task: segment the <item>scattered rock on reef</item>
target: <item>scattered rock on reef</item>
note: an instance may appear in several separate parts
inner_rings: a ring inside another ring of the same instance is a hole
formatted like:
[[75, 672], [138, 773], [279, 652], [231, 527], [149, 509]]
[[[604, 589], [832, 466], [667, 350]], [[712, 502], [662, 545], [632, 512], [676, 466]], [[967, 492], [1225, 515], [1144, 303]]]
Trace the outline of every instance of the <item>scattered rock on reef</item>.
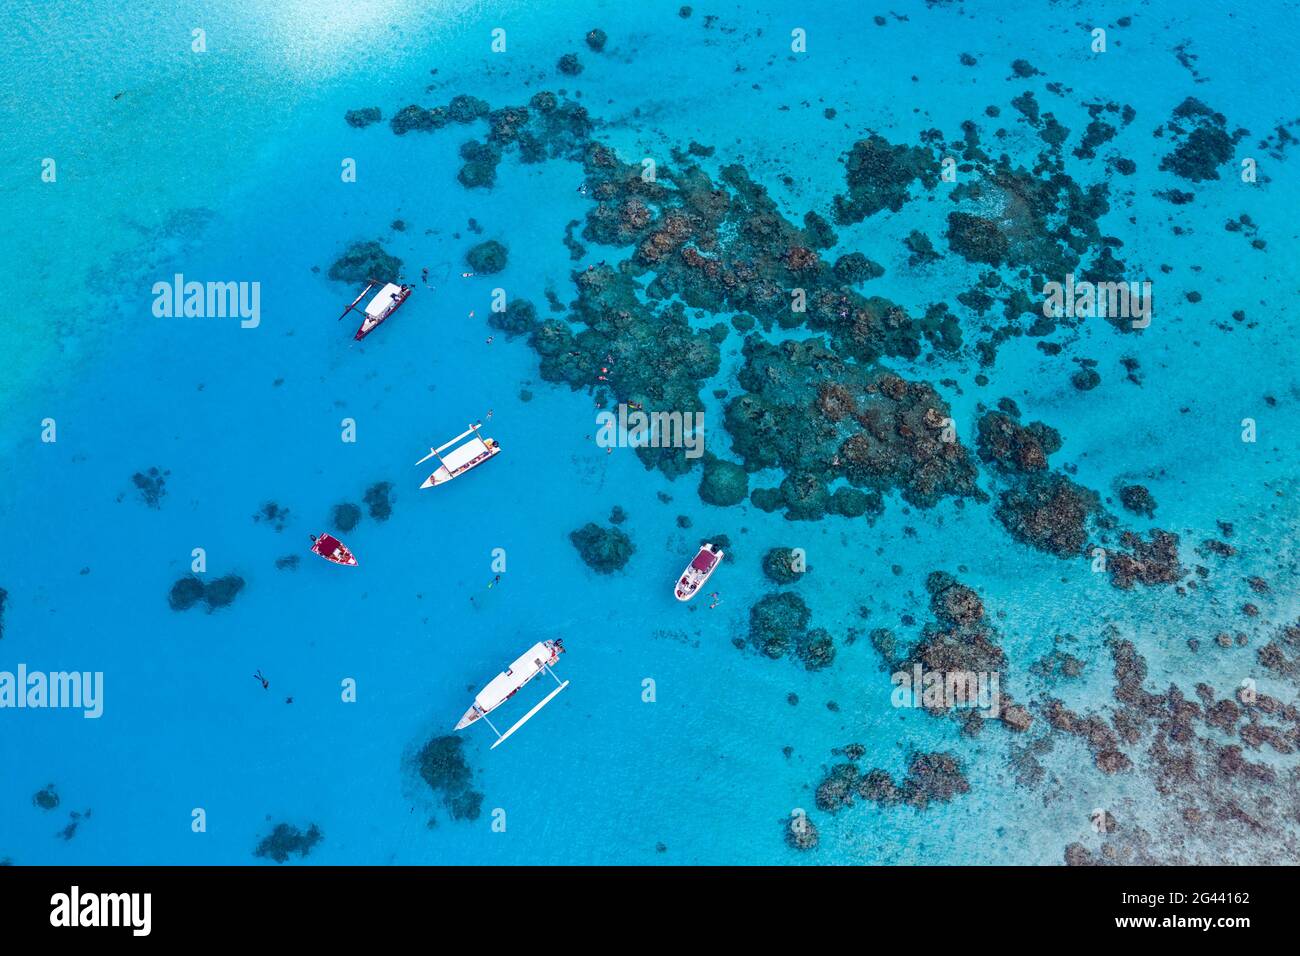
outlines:
[[165, 494], [165, 477], [171, 473], [152, 466], [145, 472], [138, 472], [133, 475], [132, 482], [139, 491], [141, 498], [148, 507], [158, 509]]
[[335, 505], [332, 514], [332, 525], [339, 531], [345, 533], [354, 529], [362, 518], [362, 512], [359, 506], [349, 501]]
[[785, 585], [795, 582], [811, 569], [805, 566], [802, 551], [797, 554], [794, 548], [773, 548], [765, 554], [762, 564], [764, 574], [775, 583]]
[[[752, 336], [742, 348], [747, 359], [738, 376], [746, 393], [727, 404], [725, 423], [734, 449], [750, 472], [781, 466], [787, 474], [779, 489], [757, 489], [750, 500], [765, 511], [785, 506], [788, 517], [813, 521], [832, 509], [847, 513], [877, 513], [884, 508], [879, 494], [897, 488], [907, 502], [928, 508], [947, 496], [984, 498], [975, 482], [976, 470], [968, 450], [946, 433], [949, 409], [929, 384], [907, 381], [891, 373], [875, 371], [845, 361], [820, 338], [774, 344]], [[873, 498], [846, 494], [832, 499], [827, 484], [838, 477]]]
[[502, 312], [491, 311], [488, 320], [490, 327], [506, 333], [509, 339], [519, 335], [531, 335], [539, 325], [536, 308], [528, 299], [518, 298], [510, 300]]
[[198, 578], [191, 576], [186, 576], [175, 582], [169, 593], [168, 602], [173, 611], [182, 611], [187, 610], [203, 598], [205, 589], [203, 582]]
[[950, 212], [948, 218], [947, 237], [951, 248], [970, 262], [999, 266], [1007, 259], [1010, 243], [995, 220], [963, 212]]
[[960, 762], [954, 755], [942, 752], [919, 752], [912, 755], [907, 772], [901, 783], [896, 783], [886, 770], [875, 768], [862, 775], [852, 762], [834, 765], [816, 789], [817, 806], [824, 811], [833, 812], [852, 804], [855, 795], [884, 807], [902, 802], [923, 811], [932, 804], [946, 803], [970, 790]]
[[946, 572], [936, 571], [927, 576], [926, 587], [931, 595], [931, 608], [940, 624], [946, 627], [957, 626], [968, 626], [977, 624], [984, 618], [984, 608], [982, 602], [974, 590], [962, 584]]
[[275, 566], [277, 570], [296, 570], [300, 563], [300, 556], [295, 553], [290, 555], [286, 555], [276, 559]]
[[920, 180], [926, 188], [932, 188], [938, 181], [939, 165], [931, 153], [922, 147], [895, 146], [879, 135], [874, 134], [855, 143], [845, 158], [847, 195], [837, 195], [834, 200], [835, 220], [842, 225], [859, 222], [885, 209], [898, 212], [909, 198], [909, 188], [914, 181]]
[[209, 582], [204, 589], [203, 598], [210, 612], [215, 609], [229, 606], [246, 585], [243, 578], [236, 574], [229, 574]]
[[584, 562], [597, 573], [606, 574], [622, 569], [635, 551], [635, 547], [631, 540], [623, 531], [615, 527], [603, 528], [592, 521], [571, 533], [569, 537]]
[[402, 269], [402, 260], [387, 253], [378, 241], [354, 242], [329, 269], [328, 276], [331, 280], [344, 282], [350, 285], [364, 285], [373, 279], [382, 282], [394, 282]]
[[743, 502], [748, 496], [748, 475], [740, 465], [710, 455], [706, 459], [699, 488], [699, 497], [706, 503], [718, 506], [731, 506]]
[[446, 126], [449, 118], [446, 110], [442, 108], [426, 109], [414, 103], [399, 110], [390, 120], [390, 127], [394, 134], [401, 136], [411, 132], [429, 132]]
[[884, 275], [884, 267], [868, 258], [860, 252], [851, 252], [842, 256], [837, 260], [832, 268], [832, 272], [837, 280], [847, 285], [859, 284]]
[[44, 788], [35, 793], [32, 799], [33, 805], [43, 810], [49, 811], [58, 807], [60, 799], [55, 789], [54, 784], [49, 784]]
[[869, 515], [873, 517], [882, 514], [884, 510], [883, 496], [878, 492], [868, 493], [852, 487], [840, 487], [832, 494], [827, 506], [827, 512], [850, 518], [854, 518]]
[[607, 34], [602, 29], [596, 28], [588, 32], [585, 39], [589, 48], [595, 52], [599, 53], [603, 50], [607, 42]]
[[449, 120], [463, 125], [488, 116], [491, 110], [489, 104], [480, 98], [465, 94], [460, 94], [450, 100], [447, 107], [447, 115]]
[[1130, 589], [1135, 582], [1150, 585], [1175, 583], [1182, 575], [1183, 569], [1179, 562], [1179, 536], [1159, 529], [1151, 529], [1146, 540], [1134, 532], [1124, 532], [1120, 537], [1120, 546], [1129, 549], [1129, 553], [1120, 552], [1111, 556], [1108, 562], [1111, 583], [1119, 589]]
[[1081, 368], [1072, 373], [1070, 380], [1072, 385], [1079, 391], [1089, 391], [1098, 386], [1101, 382], [1100, 374], [1094, 368]]
[[280, 823], [275, 825], [271, 833], [262, 839], [253, 852], [254, 856], [261, 858], [268, 858], [278, 863], [285, 863], [291, 855], [296, 854], [300, 857], [306, 857], [323, 838], [320, 828], [313, 822], [305, 832], [293, 825], [286, 823]]
[[572, 307], [571, 319], [587, 327], [577, 332], [566, 320], [550, 319], [539, 325], [529, 342], [540, 357], [540, 374], [546, 381], [566, 383], [575, 390], [600, 385], [610, 390], [619, 402], [640, 404], [647, 415], [680, 413], [683, 430], [683, 442], [660, 442], [660, 447], [636, 447], [635, 452], [646, 468], [657, 468], [671, 478], [686, 473], [697, 459], [687, 457], [686, 435], [703, 405], [698, 393], [703, 382], [718, 372], [720, 361], [719, 348], [706, 332], [694, 330], [678, 302], [657, 313], [643, 302], [639, 285], [625, 271], [601, 266], [576, 274], [579, 297]]
[[1225, 117], [1195, 98], [1188, 97], [1175, 109], [1167, 125], [1177, 141], [1176, 148], [1162, 159], [1159, 169], [1169, 171], [1182, 178], [1195, 182], [1220, 179], [1218, 169], [1232, 159], [1236, 142], [1245, 131], [1232, 135], [1227, 132]]
[[785, 843], [794, 850], [805, 851], [816, 848], [819, 842], [819, 832], [813, 821], [804, 814], [793, 814], [785, 822]]
[[793, 592], [774, 592], [760, 599], [750, 610], [749, 642], [766, 656], [775, 659], [792, 653], [809, 670], [820, 670], [833, 664], [836, 651], [832, 638], [825, 629], [806, 630], [812, 614], [801, 598]]
[[454, 735], [442, 735], [430, 739], [419, 752], [417, 762], [419, 774], [434, 792], [441, 795], [451, 815], [454, 820], [476, 820], [479, 816], [484, 795], [472, 788], [472, 772], [463, 752], [464, 742], [462, 737]]
[[78, 831], [80, 824], [91, 817], [91, 812], [88, 808], [84, 813], [77, 811], [71, 811], [69, 814], [69, 823], [56, 835], [61, 839], [65, 841], [69, 841], [73, 839]]
[[557, 68], [560, 73], [569, 76], [577, 76], [583, 71], [583, 67], [575, 53], [569, 53], [562, 56], [557, 63]]
[[507, 266], [508, 252], [505, 246], [497, 240], [488, 240], [471, 248], [466, 256], [466, 260], [474, 272], [480, 274], [494, 274], [503, 270]]
[[[1003, 472], [1026, 473], [1046, 470], [1048, 457], [1061, 448], [1061, 437], [1055, 429], [1041, 422], [1020, 425], [1017, 411], [1014, 415], [1004, 411], [990, 411], [979, 419], [977, 427], [977, 452], [982, 460], [992, 464]], [[1015, 412], [1014, 405], [1009, 404], [1008, 409]]]
[[382, 113], [379, 107], [366, 107], [345, 112], [345, 120], [349, 126], [356, 128], [363, 128], [382, 120]]
[[465, 163], [458, 172], [458, 181], [467, 188], [490, 188], [495, 185], [497, 168], [502, 157], [501, 151], [497, 146], [470, 140], [460, 146], [459, 154]]
[[1121, 487], [1119, 492], [1121, 503], [1126, 510], [1149, 518], [1153, 517], [1157, 505], [1154, 498], [1146, 487], [1141, 485], [1126, 485]]
[[271, 501], [263, 504], [258, 513], [253, 516], [253, 521], [259, 523], [264, 521], [270, 524], [278, 532], [282, 531], [288, 521], [290, 513], [289, 509], [281, 506], [275, 502]]
[[1087, 525], [1089, 518], [1101, 510], [1096, 493], [1057, 473], [1037, 473], [1029, 477], [1022, 484], [1003, 493], [995, 512], [997, 518], [1016, 539], [1037, 549], [1063, 558], [1080, 556], [1087, 539]]
[[1275, 637], [1257, 651], [1257, 658], [1261, 666], [1278, 676], [1293, 679], [1300, 675], [1300, 621], [1281, 628]]
[[392, 499], [391, 495], [393, 484], [387, 481], [380, 481], [368, 488], [363, 496], [363, 501], [368, 507], [368, 513], [374, 520], [385, 521], [392, 515]]
[[947, 803], [959, 795], [969, 792], [970, 788], [958, 759], [949, 753], [936, 752], [914, 754], [910, 762], [901, 789], [902, 802], [923, 810], [933, 803]]
[[783, 657], [792, 650], [799, 637], [805, 630], [811, 618], [811, 613], [802, 599], [793, 592], [775, 592], [762, 597], [750, 610], [750, 643], [766, 656], [773, 658]]

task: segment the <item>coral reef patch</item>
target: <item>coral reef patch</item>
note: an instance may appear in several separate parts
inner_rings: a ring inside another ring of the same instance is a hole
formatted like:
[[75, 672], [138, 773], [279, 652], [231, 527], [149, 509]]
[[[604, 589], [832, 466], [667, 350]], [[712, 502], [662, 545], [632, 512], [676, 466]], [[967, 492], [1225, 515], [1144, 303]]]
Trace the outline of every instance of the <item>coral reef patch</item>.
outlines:
[[463, 754], [464, 744], [463, 738], [453, 735], [442, 735], [430, 739], [420, 751], [417, 759], [419, 775], [432, 790], [441, 796], [453, 820], [476, 820], [479, 816], [484, 795], [473, 789], [473, 774]]
[[604, 528], [594, 522], [590, 522], [569, 534], [570, 539], [585, 564], [597, 573], [608, 574], [622, 569], [635, 551], [635, 546], [626, 533], [616, 527]]
[[304, 859], [323, 838], [323, 834], [316, 824], [310, 824], [306, 831], [300, 830], [297, 826], [287, 823], [280, 823], [275, 825], [271, 832], [259, 842], [253, 853], [254, 857], [270, 859], [277, 863], [285, 863], [293, 854]]

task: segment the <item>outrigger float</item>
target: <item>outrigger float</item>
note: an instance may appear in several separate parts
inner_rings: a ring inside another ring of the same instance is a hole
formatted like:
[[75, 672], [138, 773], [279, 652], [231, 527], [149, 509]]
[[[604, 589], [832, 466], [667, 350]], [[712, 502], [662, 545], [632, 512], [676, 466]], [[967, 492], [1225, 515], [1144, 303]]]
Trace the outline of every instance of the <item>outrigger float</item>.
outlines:
[[705, 542], [701, 546], [696, 556], [686, 568], [675, 586], [675, 596], [680, 601], [689, 601], [707, 581], [724, 557], [725, 552], [711, 543]]
[[[416, 462], [417, 466], [435, 457], [440, 461], [440, 467], [430, 474], [420, 487], [426, 489], [445, 483], [490, 459], [500, 452], [500, 445], [492, 438], [481, 439], [477, 434], [483, 425], [479, 422], [469, 426], [467, 430], [439, 447], [430, 449], [430, 454]], [[447, 453], [449, 448], [466, 438], [470, 439]]]
[[[413, 290], [411, 286], [390, 283], [383, 283], [382, 287], [364, 308], [362, 322], [354, 336], [354, 340], [360, 341], [373, 331], [398, 309], [406, 300]], [[340, 315], [340, 320], [355, 308], [373, 287], [381, 284], [376, 280], [371, 280], [366, 288]]]
[[358, 565], [358, 561], [350, 550], [338, 538], [323, 532], [320, 536], [311, 535], [313, 543], [311, 551], [331, 562], [340, 565], [354, 567]]
[[[561, 682], [551, 669], [557, 663], [559, 655], [565, 651], [562, 640], [558, 638], [537, 643], [494, 678], [477, 694], [472, 705], [454, 728], [459, 732], [482, 718], [498, 737], [489, 749], [494, 749], [512, 735], [569, 685], [569, 680]], [[503, 734], [495, 727], [487, 716], [516, 694], [521, 688], [543, 672], [552, 676], [558, 686], [530, 710]]]

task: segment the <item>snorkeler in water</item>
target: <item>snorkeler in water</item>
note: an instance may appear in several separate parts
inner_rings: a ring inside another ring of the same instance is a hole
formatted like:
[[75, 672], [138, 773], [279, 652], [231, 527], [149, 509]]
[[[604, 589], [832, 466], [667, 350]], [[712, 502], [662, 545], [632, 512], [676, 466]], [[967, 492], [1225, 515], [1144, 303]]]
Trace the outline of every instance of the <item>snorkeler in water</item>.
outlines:
[[269, 683], [268, 679], [264, 677], [259, 668], [256, 673], [253, 675], [255, 679], [259, 681], [264, 689], [269, 689]]

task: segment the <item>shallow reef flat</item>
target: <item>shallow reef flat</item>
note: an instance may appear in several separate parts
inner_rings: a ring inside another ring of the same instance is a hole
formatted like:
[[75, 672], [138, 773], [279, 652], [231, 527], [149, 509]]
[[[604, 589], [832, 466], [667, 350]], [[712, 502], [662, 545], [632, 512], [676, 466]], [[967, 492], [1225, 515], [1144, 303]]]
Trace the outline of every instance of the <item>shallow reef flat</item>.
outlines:
[[[488, 319], [489, 325], [529, 344], [543, 380], [593, 395], [598, 408], [619, 404], [654, 412], [693, 412], [720, 398], [726, 435], [699, 461], [676, 448], [637, 448], [642, 464], [674, 480], [700, 466], [699, 499], [714, 508], [753, 507], [796, 523], [851, 518], [859, 538], [890, 508], [933, 509], [943, 501], [987, 510], [1005, 534], [1002, 550], [1032, 549], [1104, 575], [1119, 602], [1134, 588], [1170, 588], [1185, 598], [1232, 571], [1198, 562], [1182, 532], [1154, 526], [1158, 503], [1143, 484], [1090, 488], [1067, 458], [1071, 422], [1026, 420], [1004, 375], [1001, 397], [972, 402], [964, 389], [988, 389], [1007, 343], [1030, 338], [1042, 354], [1079, 367], [1066, 381], [1081, 393], [1100, 385], [1095, 359], [1076, 353], [1098, 322], [1106, 335], [1137, 340], [1155, 334], [1142, 316], [1044, 307], [1064, 277], [1090, 291], [1150, 273], [1126, 253], [1140, 224], [1123, 213], [1139, 180], [1171, 208], [1237, 173], [1238, 152], [1253, 136], [1196, 96], [1186, 96], [1166, 118], [1144, 117], [1123, 101], [1078, 95], [1023, 58], [1007, 64], [1014, 93], [976, 110], [953, 131], [930, 128], [911, 140], [887, 129], [863, 129], [838, 158], [843, 183], [830, 202], [794, 218], [773, 196], [764, 166], [729, 160], [721, 144], [682, 143], [657, 159], [653, 176], [603, 137], [608, 121], [571, 94], [544, 91], [502, 106], [462, 92], [442, 106], [405, 105], [393, 111], [392, 133], [404, 137], [459, 128], [462, 188], [494, 189], [503, 163], [564, 162], [579, 168], [588, 211], [562, 237], [577, 261], [568, 302], [547, 289], [554, 315], [541, 320], [530, 301]], [[1147, 666], [1137, 646], [1103, 627], [1094, 646], [1106, 657], [1079, 658], [1060, 648], [1041, 662], [1009, 656], [978, 592], [938, 567], [925, 579], [932, 619], [911, 643], [884, 627], [871, 631], [870, 644], [883, 670], [994, 673], [1004, 681], [997, 717], [940, 703], [924, 707], [930, 716], [956, 719], [962, 736], [1002, 735], [994, 750], [1022, 789], [1047, 791], [1044, 757], [1073, 737], [1087, 746], [1096, 774], [1130, 776], [1164, 808], [1161, 827], [1104, 813], [1090, 841], [1061, 841], [1056, 860], [1072, 864], [1299, 858], [1294, 800], [1300, 720], [1295, 706], [1251, 690], [1223, 693], [1190, 672], [1161, 690], [1147, 687]], [[856, 795], [880, 807], [922, 811], [957, 800], [978, 800], [957, 754], [913, 749], [903, 776], [858, 766], [868, 749], [860, 743], [840, 747], [814, 794], [818, 812], [842, 814]], [[837, 641], [796, 591], [769, 592], [750, 607], [748, 636], [732, 640], [741, 652], [767, 658], [793, 657], [811, 672], [836, 666]], [[884, 293], [896, 255], [842, 236], [877, 217], [902, 216], [924, 204], [942, 207], [942, 231], [909, 233], [904, 274], [928, 298], [905, 305]], [[570, 535], [588, 565], [603, 575], [623, 566], [636, 547], [622, 531], [591, 523]], [[1110, 698], [1080, 712], [1056, 697], [1061, 683], [1110, 666]], [[1295, 624], [1286, 624], [1259, 650], [1259, 665], [1295, 685]], [[1163, 142], [1156, 170], [1141, 168], [1117, 145], [1132, 127]], [[787, 846], [802, 853], [826, 846], [825, 819], [782, 824]], [[505, 266], [509, 235], [468, 250], [475, 271], [492, 274]], [[795, 585], [788, 548], [767, 553], [762, 571], [780, 586]], [[1202, 271], [1171, 246], [1155, 272]], [[582, 68], [571, 53], [556, 68], [571, 80]], [[1125, 358], [1129, 384], [1141, 387], [1141, 362]], [[1230, 557], [1233, 547], [1208, 538], [1200, 550]], [[952, 286], [972, 266], [978, 269], [973, 284]], [[1247, 216], [1227, 232], [1258, 231]], [[1256, 594], [1274, 586], [1256, 577]]]

